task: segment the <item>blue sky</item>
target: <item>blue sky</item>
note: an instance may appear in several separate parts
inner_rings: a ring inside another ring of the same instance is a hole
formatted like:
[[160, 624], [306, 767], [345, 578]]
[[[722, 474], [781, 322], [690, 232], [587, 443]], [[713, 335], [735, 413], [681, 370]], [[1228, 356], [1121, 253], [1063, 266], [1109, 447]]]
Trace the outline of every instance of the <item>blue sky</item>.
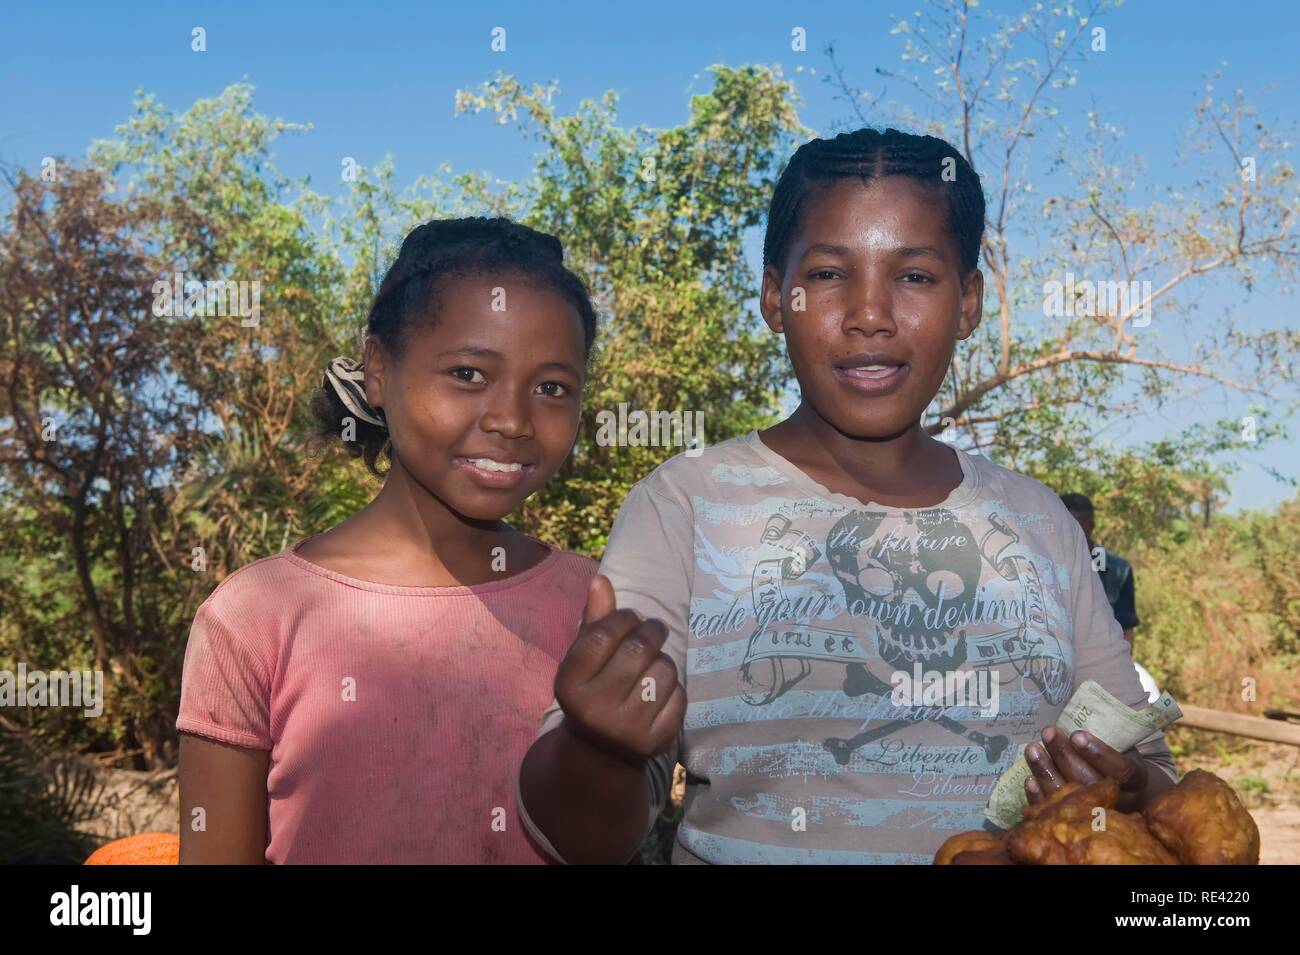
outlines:
[[[255, 106], [263, 114], [314, 124], [313, 132], [280, 140], [276, 164], [292, 177], [310, 176], [316, 190], [337, 191], [341, 156], [353, 156], [365, 166], [391, 154], [402, 184], [449, 161], [456, 170], [480, 169], [504, 178], [522, 177], [530, 168], [529, 149], [513, 129], [479, 117], [453, 117], [453, 94], [505, 70], [527, 82], [559, 80], [562, 110], [611, 88], [620, 94], [623, 122], [665, 127], [684, 120], [690, 91], [705, 89], [710, 64], [778, 63], [799, 84], [803, 123], [823, 133], [849, 118], [822, 79], [829, 65], [822, 49], [832, 40], [852, 80], [907, 101], [903, 86], [874, 77], [875, 66], [897, 67], [900, 38], [890, 35], [891, 15], [908, 15], [925, 0], [798, 5], [751, 0], [725, 3], [561, 3], [389, 4], [139, 3], [0, 4], [0, 85], [0, 161], [35, 168], [44, 155], [77, 155], [128, 117], [133, 93], [143, 87], [177, 112], [245, 77], [257, 87]], [[1083, 130], [1082, 104], [1095, 100], [1110, 121], [1125, 128], [1127, 145], [1154, 170], [1167, 170], [1174, 161], [1206, 74], [1226, 60], [1232, 82], [1248, 91], [1266, 121], [1295, 125], [1300, 66], [1289, 38], [1300, 36], [1300, 4], [1243, 0], [1227, 6], [1132, 0], [1100, 21], [1107, 29], [1107, 52], [1089, 58], [1065, 119], [1072, 129]], [[1259, 328], [1287, 327], [1300, 300], [1266, 285], [1252, 296], [1210, 286], [1204, 291], [1203, 319]], [[1148, 439], [1187, 422], [1241, 414], [1243, 401], [1212, 387], [1191, 400], [1117, 424], [1107, 436], [1119, 442]], [[1289, 487], [1270, 478], [1257, 461], [1300, 478], [1300, 458], [1292, 446], [1278, 445], [1248, 458], [1233, 484], [1232, 507], [1266, 507], [1290, 495]], [[792, 52], [789, 31], [797, 25], [808, 31], [808, 52]], [[207, 53], [190, 51], [190, 30], [197, 25], [207, 29]], [[507, 52], [491, 51], [490, 31], [506, 28]], [[1023, 3], [985, 2], [994, 11], [1022, 11]]]

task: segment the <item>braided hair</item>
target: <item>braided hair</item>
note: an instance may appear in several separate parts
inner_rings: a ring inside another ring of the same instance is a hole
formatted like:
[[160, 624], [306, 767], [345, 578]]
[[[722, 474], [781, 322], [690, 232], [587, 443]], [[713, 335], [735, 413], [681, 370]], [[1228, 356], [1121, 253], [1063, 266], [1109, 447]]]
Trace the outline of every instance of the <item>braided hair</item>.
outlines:
[[[556, 237], [504, 218], [477, 217], [427, 221], [406, 235], [397, 257], [385, 275], [368, 312], [366, 336], [375, 338], [395, 359], [402, 355], [409, 331], [420, 321], [437, 320], [439, 287], [451, 278], [500, 273], [518, 274], [539, 287], [555, 292], [573, 306], [583, 325], [585, 352], [590, 355], [596, 332], [597, 317], [584, 282], [564, 264], [562, 245]], [[351, 457], [361, 456], [371, 473], [382, 476], [375, 464], [382, 453], [391, 456], [391, 445], [381, 409], [373, 409], [365, 402], [363, 366], [348, 358], [336, 358], [328, 364], [321, 388], [311, 402], [319, 440], [342, 436], [344, 421], [350, 417], [356, 438], [342, 442]]]
[[[866, 181], [892, 176], [906, 176], [941, 189], [947, 202], [949, 228], [958, 245], [963, 274], [976, 267], [984, 228], [985, 200], [978, 175], [962, 155], [947, 142], [934, 136], [909, 134], [890, 127], [881, 132], [867, 127], [826, 139], [815, 139], [800, 146], [779, 178], [770, 205], [764, 245], [764, 264], [783, 269], [799, 220], [805, 196], [815, 185], [854, 176]], [[944, 175], [945, 169], [952, 169], [947, 179]]]

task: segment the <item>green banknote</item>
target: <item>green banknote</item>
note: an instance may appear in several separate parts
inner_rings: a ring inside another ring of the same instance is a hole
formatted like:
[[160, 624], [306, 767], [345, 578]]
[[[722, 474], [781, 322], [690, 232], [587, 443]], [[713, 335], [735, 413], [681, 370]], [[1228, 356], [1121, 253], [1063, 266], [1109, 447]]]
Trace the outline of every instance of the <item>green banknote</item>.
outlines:
[[[1147, 737], [1183, 716], [1175, 700], [1166, 692], [1155, 702], [1134, 710], [1114, 697], [1094, 681], [1088, 680], [1079, 686], [1062, 711], [1055, 725], [1059, 731], [1067, 735], [1083, 729], [1121, 753]], [[1031, 774], [1022, 749], [1017, 761], [999, 777], [985, 812], [985, 817], [1004, 830], [1017, 824], [1027, 803], [1024, 784]]]

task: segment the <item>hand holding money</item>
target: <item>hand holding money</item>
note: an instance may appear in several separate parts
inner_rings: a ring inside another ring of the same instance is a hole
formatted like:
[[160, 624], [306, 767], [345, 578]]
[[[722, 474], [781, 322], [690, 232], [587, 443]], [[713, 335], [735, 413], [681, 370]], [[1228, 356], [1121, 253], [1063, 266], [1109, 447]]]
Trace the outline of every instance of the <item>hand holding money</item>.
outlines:
[[1079, 687], [1064, 708], [1055, 726], [1044, 729], [1044, 746], [1036, 742], [1028, 745], [1024, 754], [998, 780], [985, 814], [995, 825], [1007, 830], [1019, 822], [1025, 805], [1040, 802], [1070, 781], [1086, 785], [1105, 777], [1116, 779], [1121, 791], [1117, 809], [1135, 809], [1147, 784], [1149, 768], [1137, 753], [1128, 751], [1140, 741], [1183, 715], [1168, 692], [1156, 702], [1137, 709], [1130, 708], [1090, 679]]
[[1032, 774], [1024, 783], [1029, 804], [1038, 804], [1046, 801], [1050, 795], [1071, 781], [1085, 786], [1108, 777], [1115, 780], [1120, 789], [1115, 808], [1126, 813], [1142, 809], [1140, 800], [1147, 787], [1149, 770], [1145, 760], [1133, 749], [1119, 752], [1085, 731], [1079, 730], [1068, 737], [1053, 727], [1046, 727], [1042, 734], [1042, 743], [1029, 743], [1024, 754]]

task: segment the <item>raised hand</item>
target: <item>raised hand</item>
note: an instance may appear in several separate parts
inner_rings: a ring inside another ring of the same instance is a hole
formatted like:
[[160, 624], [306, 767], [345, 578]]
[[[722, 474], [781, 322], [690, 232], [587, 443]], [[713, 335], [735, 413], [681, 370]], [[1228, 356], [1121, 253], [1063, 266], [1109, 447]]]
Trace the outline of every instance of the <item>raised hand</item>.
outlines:
[[610, 580], [597, 574], [589, 586], [583, 624], [576, 639], [556, 672], [555, 695], [565, 714], [565, 725], [594, 746], [627, 761], [639, 762], [667, 750], [681, 730], [686, 708], [686, 693], [678, 681], [677, 669], [670, 657], [661, 651], [669, 632], [658, 619], [643, 619], [633, 609], [618, 609]]

